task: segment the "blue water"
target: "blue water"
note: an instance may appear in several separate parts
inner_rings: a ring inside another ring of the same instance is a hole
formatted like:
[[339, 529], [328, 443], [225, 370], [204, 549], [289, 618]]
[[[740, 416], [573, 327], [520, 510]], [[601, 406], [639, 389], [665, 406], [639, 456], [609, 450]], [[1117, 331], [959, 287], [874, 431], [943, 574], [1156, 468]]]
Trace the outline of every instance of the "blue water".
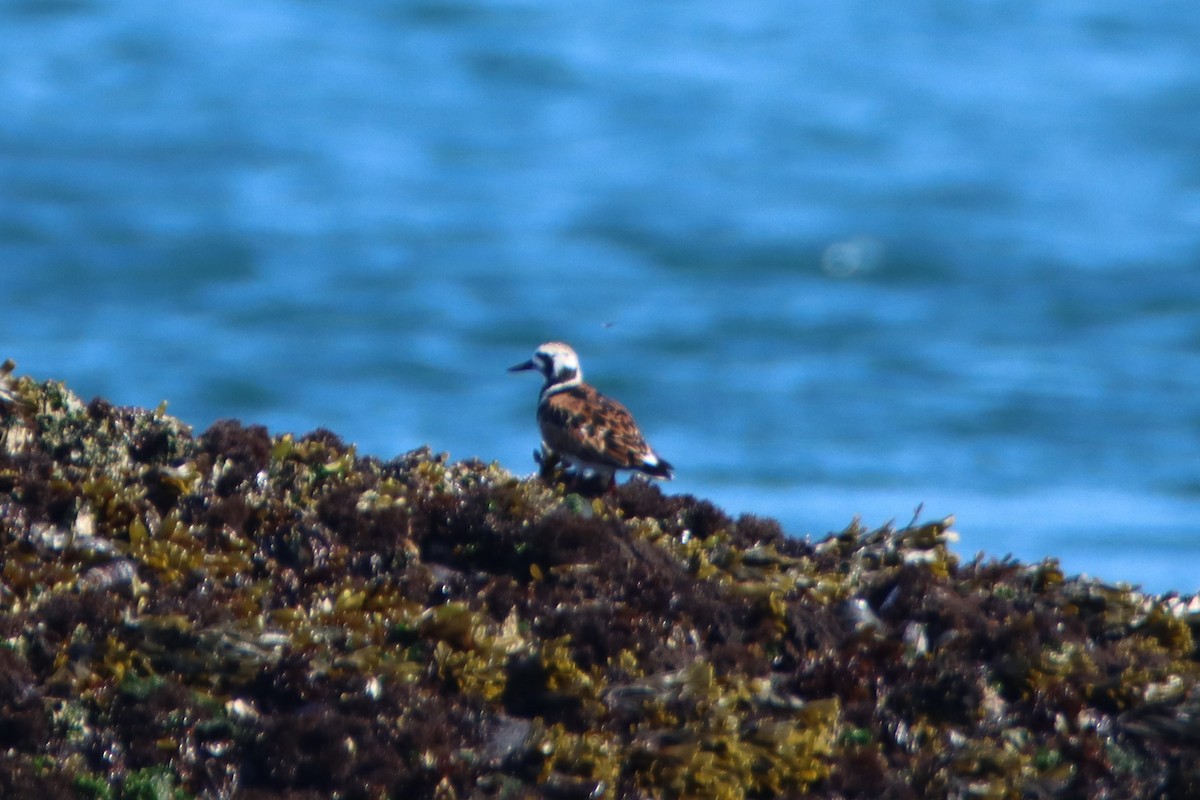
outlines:
[[692, 2], [271, 2], [99, 0], [9, 0], [0, 18], [0, 346], [25, 372], [124, 404], [168, 406], [198, 430], [225, 416], [297, 433], [324, 426], [384, 458], [423, 444], [531, 472], [536, 379], [503, 372], [549, 338], [574, 343], [589, 379], [630, 406], [679, 477], [668, 489], [709, 497], [730, 509], [779, 517], [795, 535], [819, 537], [859, 516], [868, 524], [956, 514], [962, 555], [1059, 556], [1065, 569], [1160, 590], [1200, 590], [1200, 6], [1187, 3], [916, 2], [903, 5]]

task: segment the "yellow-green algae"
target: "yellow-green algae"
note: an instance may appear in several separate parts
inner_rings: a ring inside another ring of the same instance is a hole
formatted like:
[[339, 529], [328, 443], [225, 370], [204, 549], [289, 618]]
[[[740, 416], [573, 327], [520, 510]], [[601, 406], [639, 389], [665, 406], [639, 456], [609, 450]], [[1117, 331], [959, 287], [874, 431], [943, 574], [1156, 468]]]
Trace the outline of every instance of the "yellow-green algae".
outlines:
[[389, 462], [361, 456], [325, 430], [299, 438], [223, 421], [199, 437], [167, 413], [82, 402], [61, 384], [14, 377], [8, 364], [0, 386], [0, 797], [560, 797], [564, 798], [967, 797], [1179, 797], [1200, 795], [1199, 602], [1065, 577], [1055, 563], [959, 562], [948, 521], [869, 531], [856, 524], [818, 543], [786, 538], [769, 519], [731, 519], [711, 504], [634, 481], [598, 498], [557, 479], [518, 479], [493, 463], [455, 462], [423, 448]]

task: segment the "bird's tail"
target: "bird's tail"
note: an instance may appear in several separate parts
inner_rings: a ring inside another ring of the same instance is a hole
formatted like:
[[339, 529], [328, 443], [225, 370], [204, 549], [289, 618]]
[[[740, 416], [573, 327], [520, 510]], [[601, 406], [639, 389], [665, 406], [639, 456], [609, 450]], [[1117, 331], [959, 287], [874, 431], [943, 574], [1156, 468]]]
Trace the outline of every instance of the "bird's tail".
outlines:
[[639, 469], [642, 472], [653, 477], [669, 480], [673, 478], [673, 466], [668, 462], [659, 458], [654, 454], [650, 454], [644, 459]]

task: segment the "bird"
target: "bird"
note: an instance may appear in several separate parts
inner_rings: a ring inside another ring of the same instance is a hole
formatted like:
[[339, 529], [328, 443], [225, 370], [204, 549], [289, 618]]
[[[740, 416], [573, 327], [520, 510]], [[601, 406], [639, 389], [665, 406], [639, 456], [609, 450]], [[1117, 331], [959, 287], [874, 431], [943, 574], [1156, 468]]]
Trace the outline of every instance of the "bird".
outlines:
[[535, 458], [546, 467], [545, 456], [557, 457], [581, 473], [590, 473], [613, 489], [617, 471], [632, 471], [667, 480], [673, 478], [673, 466], [662, 458], [649, 446], [630, 412], [620, 403], [602, 394], [584, 381], [577, 354], [569, 345], [561, 342], [547, 342], [540, 345], [529, 360], [508, 368], [510, 372], [537, 370], [546, 379], [538, 397], [537, 417], [543, 441], [542, 456], [535, 452]]

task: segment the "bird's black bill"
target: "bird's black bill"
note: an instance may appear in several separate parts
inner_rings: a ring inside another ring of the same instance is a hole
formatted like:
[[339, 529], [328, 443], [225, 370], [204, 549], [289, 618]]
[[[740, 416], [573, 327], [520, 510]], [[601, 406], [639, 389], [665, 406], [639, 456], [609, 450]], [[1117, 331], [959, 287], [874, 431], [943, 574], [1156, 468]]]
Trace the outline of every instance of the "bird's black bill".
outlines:
[[532, 359], [520, 364], [512, 366], [507, 370], [510, 372], [524, 371], [536, 369], [536, 366]]

